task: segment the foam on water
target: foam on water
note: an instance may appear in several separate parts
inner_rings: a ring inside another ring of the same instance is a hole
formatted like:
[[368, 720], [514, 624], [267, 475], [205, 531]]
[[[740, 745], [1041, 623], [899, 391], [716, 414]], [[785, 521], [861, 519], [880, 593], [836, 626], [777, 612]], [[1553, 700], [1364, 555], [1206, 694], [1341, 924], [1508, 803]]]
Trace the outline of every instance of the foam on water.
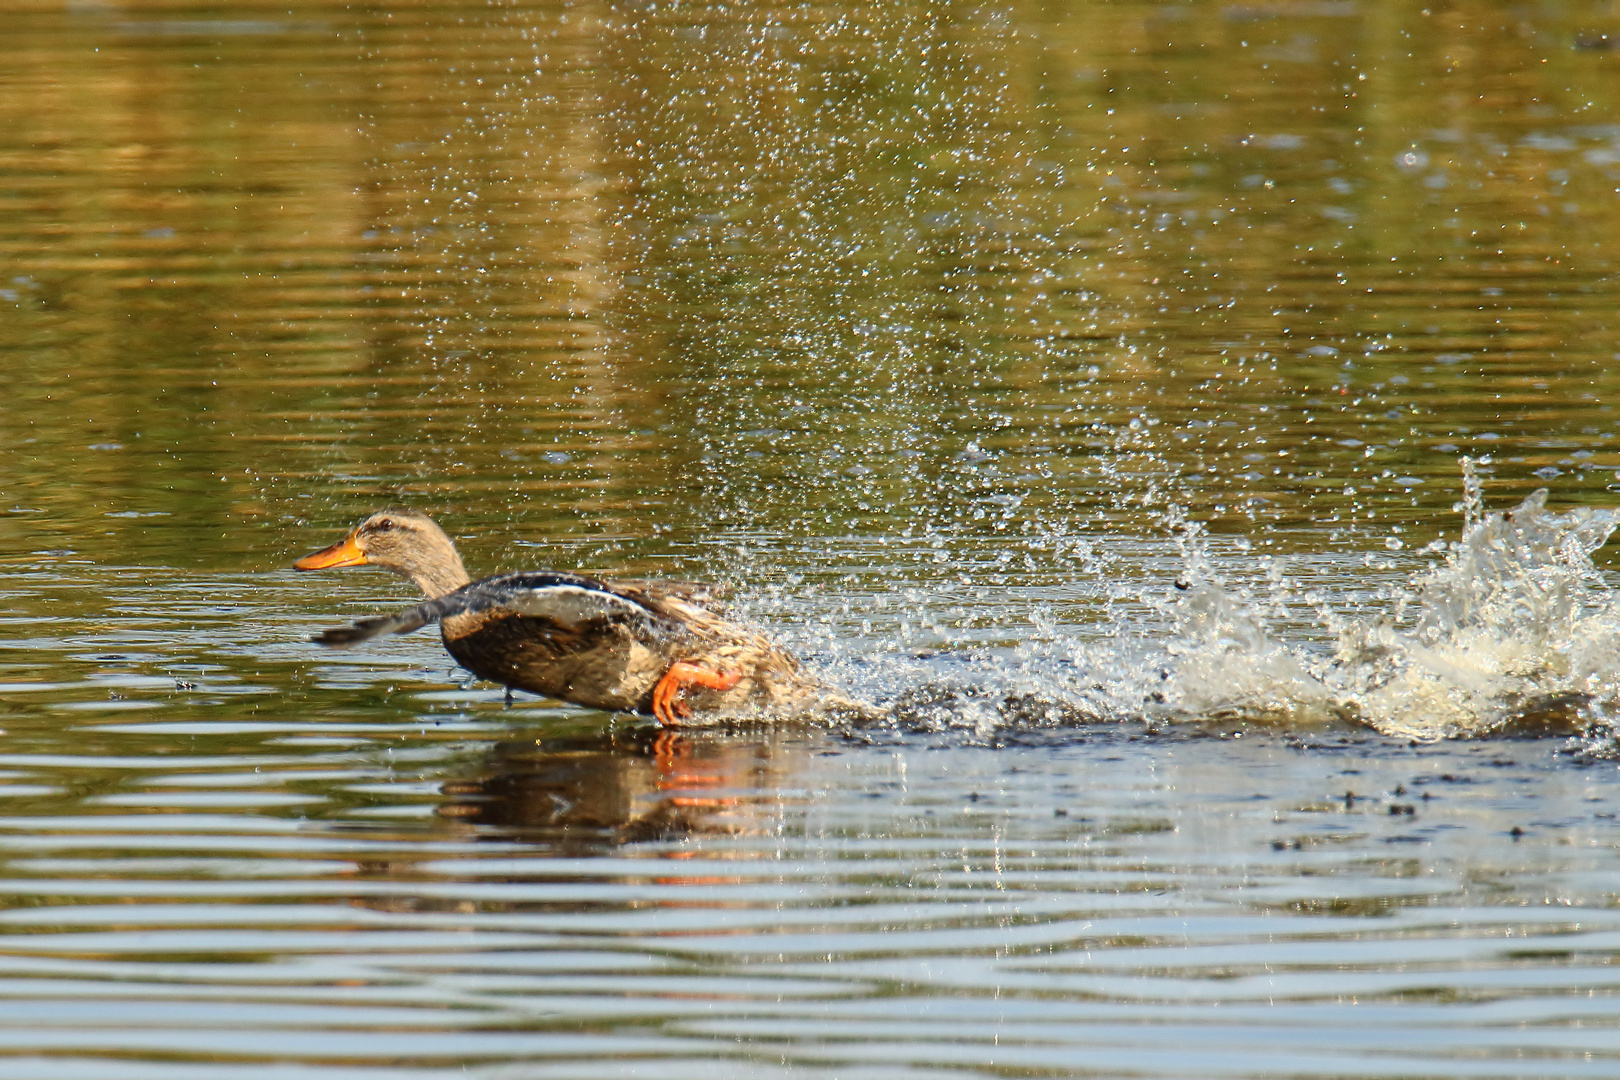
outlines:
[[1381, 594], [1374, 608], [1337, 589], [1330, 600], [1290, 573], [1282, 560], [1268, 560], [1268, 588], [1262, 597], [1229, 586], [1199, 524], [1173, 518], [1181, 562], [1173, 597], [1139, 597], [1163, 617], [1159, 626], [1120, 614], [1101, 638], [1089, 628], [1037, 626], [1029, 640], [1010, 648], [955, 651], [927, 662], [897, 655], [865, 677], [902, 723], [989, 733], [1014, 728], [1068, 726], [1111, 721], [1260, 723], [1302, 728], [1351, 723], [1394, 737], [1424, 740], [1518, 734], [1582, 733], [1606, 739], [1620, 694], [1620, 603], [1591, 558], [1620, 524], [1620, 510], [1576, 507], [1559, 513], [1546, 508], [1548, 493], [1539, 489], [1510, 511], [1485, 513], [1475, 462], [1464, 458], [1464, 529], [1442, 560]]
[[1383, 732], [1420, 738], [1481, 734], [1516, 726], [1555, 727], [1576, 715], [1595, 722], [1614, 697], [1620, 677], [1620, 655], [1615, 648], [1620, 608], [1591, 558], [1620, 524], [1620, 510], [1577, 507], [1558, 514], [1546, 508], [1547, 490], [1536, 490], [1512, 511], [1483, 514], [1480, 487], [1472, 462], [1465, 460], [1465, 526], [1461, 541], [1452, 544], [1444, 563], [1415, 581], [1410, 596], [1400, 597], [1392, 611], [1347, 625], [1324, 681], [1355, 716]]

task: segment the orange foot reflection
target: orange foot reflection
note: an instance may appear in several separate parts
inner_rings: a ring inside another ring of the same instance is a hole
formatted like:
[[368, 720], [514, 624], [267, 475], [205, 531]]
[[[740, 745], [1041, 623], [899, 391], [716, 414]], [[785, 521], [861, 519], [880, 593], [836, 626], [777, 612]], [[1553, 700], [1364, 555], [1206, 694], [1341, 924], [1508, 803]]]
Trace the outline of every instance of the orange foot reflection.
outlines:
[[691, 715], [691, 709], [682, 699], [682, 694], [687, 686], [698, 686], [718, 690], [727, 690], [737, 685], [741, 677], [737, 671], [717, 672], [692, 662], [680, 661], [672, 665], [653, 690], [652, 707], [655, 718], [667, 725], [677, 723]]
[[670, 806], [685, 808], [710, 808], [736, 806], [742, 801], [736, 796], [720, 796], [699, 794], [703, 788], [725, 787], [737, 780], [734, 767], [725, 757], [704, 760], [695, 755], [695, 747], [688, 737], [672, 730], [666, 730], [659, 733], [653, 744], [654, 758], [658, 774], [657, 789]]

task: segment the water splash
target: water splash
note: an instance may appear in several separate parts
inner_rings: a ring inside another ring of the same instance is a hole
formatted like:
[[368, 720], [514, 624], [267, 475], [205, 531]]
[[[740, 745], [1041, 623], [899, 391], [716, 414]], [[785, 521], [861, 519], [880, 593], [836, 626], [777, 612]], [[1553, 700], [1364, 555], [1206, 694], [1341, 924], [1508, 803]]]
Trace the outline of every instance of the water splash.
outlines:
[[1591, 723], [1620, 689], [1620, 607], [1591, 558], [1620, 524], [1620, 510], [1576, 507], [1560, 513], [1548, 510], [1546, 489], [1534, 492], [1513, 510], [1486, 514], [1476, 462], [1464, 458], [1464, 530], [1442, 561], [1390, 597], [1385, 611], [1345, 621], [1337, 633], [1337, 648], [1325, 663], [1305, 649], [1276, 639], [1252, 605], [1236, 604], [1215, 585], [1197, 585], [1183, 604], [1186, 611], [1174, 650], [1184, 655], [1178, 673], [1183, 713], [1190, 715], [1220, 712], [1293, 721], [1353, 719], [1387, 735], [1426, 739], [1521, 731], [1548, 731]]
[[1276, 558], [1267, 558], [1264, 589], [1233, 588], [1221, 573], [1240, 569], [1231, 557], [1212, 554], [1204, 527], [1171, 510], [1181, 568], [1171, 598], [1143, 597], [1163, 618], [1163, 629], [1080, 639], [1078, 628], [1050, 627], [1015, 648], [961, 653], [929, 668], [938, 679], [919, 683], [917, 663], [907, 661], [903, 692], [889, 700], [903, 725], [964, 730], [980, 737], [1012, 728], [1080, 726], [1100, 722], [1267, 724], [1295, 729], [1352, 723], [1394, 737], [1420, 739], [1612, 731], [1609, 715], [1620, 716], [1620, 602], [1591, 558], [1620, 525], [1620, 509], [1576, 507], [1558, 513], [1547, 508], [1548, 491], [1538, 489], [1512, 510], [1486, 513], [1477, 462], [1463, 459], [1464, 530], [1440, 561], [1351, 611], [1331, 603]]
[[1386, 733], [1426, 738], [1484, 733], [1566, 715], [1573, 706], [1598, 708], [1620, 690], [1620, 653], [1614, 648], [1620, 629], [1620, 607], [1591, 558], [1620, 524], [1620, 510], [1576, 507], [1559, 514], [1546, 509], [1547, 490], [1537, 490], [1511, 511], [1485, 514], [1474, 462], [1464, 459], [1465, 531], [1441, 565], [1415, 582], [1411, 626], [1400, 626], [1402, 612], [1351, 627], [1342, 638], [1336, 661], [1346, 695], [1366, 722]]

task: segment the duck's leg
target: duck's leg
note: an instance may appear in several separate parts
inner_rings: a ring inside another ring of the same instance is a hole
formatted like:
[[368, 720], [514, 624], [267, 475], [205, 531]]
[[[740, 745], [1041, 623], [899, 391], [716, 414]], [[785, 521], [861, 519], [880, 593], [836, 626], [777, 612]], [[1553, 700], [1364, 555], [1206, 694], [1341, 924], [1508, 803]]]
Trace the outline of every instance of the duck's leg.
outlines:
[[654, 715], [663, 724], [674, 724], [690, 715], [690, 708], [680, 697], [687, 686], [699, 686], [710, 689], [727, 690], [737, 685], [742, 675], [736, 671], [718, 672], [690, 661], [678, 661], [672, 665], [660, 680], [652, 694], [652, 707]]

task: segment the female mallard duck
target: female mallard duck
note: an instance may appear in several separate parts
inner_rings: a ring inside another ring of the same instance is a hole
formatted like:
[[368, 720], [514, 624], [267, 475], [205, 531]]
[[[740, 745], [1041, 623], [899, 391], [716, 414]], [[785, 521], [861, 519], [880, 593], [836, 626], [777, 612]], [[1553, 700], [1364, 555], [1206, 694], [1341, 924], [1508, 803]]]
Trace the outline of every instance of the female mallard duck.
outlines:
[[392, 510], [373, 514], [339, 542], [296, 561], [298, 571], [373, 564], [412, 580], [430, 599], [400, 613], [359, 620], [352, 627], [328, 630], [312, 640], [337, 648], [387, 633], [406, 633], [438, 620], [446, 648], [458, 663], [479, 677], [511, 687], [604, 710], [649, 713], [665, 724], [676, 724], [696, 709], [716, 713], [809, 711], [849, 703], [803, 672], [794, 657], [758, 634], [725, 620], [714, 611], [712, 592], [696, 585], [644, 582], [608, 583], [582, 575], [544, 572], [508, 573], [471, 581], [451, 540], [430, 518], [413, 512]]

